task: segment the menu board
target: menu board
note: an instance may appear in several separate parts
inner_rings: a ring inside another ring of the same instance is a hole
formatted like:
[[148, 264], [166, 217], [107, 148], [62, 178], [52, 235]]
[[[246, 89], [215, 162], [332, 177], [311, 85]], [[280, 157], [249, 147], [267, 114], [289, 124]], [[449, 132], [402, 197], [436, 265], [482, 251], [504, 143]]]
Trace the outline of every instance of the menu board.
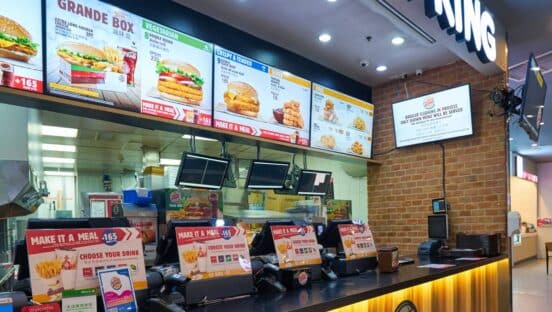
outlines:
[[134, 289], [139, 290], [147, 288], [142, 242], [140, 231], [134, 228], [106, 228], [104, 229], [68, 229], [46, 230], [29, 230], [25, 233], [29, 259], [30, 280], [33, 300], [41, 303], [59, 301], [64, 290], [94, 288], [99, 287], [97, 274], [100, 270], [120, 267], [130, 267]]
[[372, 131], [374, 106], [369, 103], [344, 94], [313, 82], [312, 101], [311, 140], [311, 147], [363, 157], [371, 157], [372, 143]]
[[245, 234], [245, 230], [239, 227], [177, 227], [176, 230], [179, 258], [181, 273], [194, 280], [252, 274], [249, 252]]
[[287, 72], [269, 66], [219, 47], [215, 45], [214, 80], [214, 128], [295, 144], [309, 146], [310, 95], [311, 82]]
[[375, 245], [371, 231], [367, 225], [349, 224], [339, 224], [338, 227], [344, 251], [347, 259], [352, 259], [370, 257], [375, 257], [377, 253]]
[[211, 126], [212, 110], [212, 44], [200, 40], [155, 23], [144, 19], [142, 25], [143, 36], [140, 53], [143, 57], [141, 60], [142, 88], [141, 113], [208, 126]]
[[471, 110], [470, 89], [469, 85], [462, 86], [392, 104], [395, 135], [396, 147], [402, 147], [431, 142], [434, 142], [473, 134]]
[[280, 268], [286, 268], [310, 265], [319, 264], [321, 263], [320, 253], [317, 246], [317, 241], [313, 226], [291, 226], [271, 226], [271, 230], [277, 257]]
[[140, 73], [136, 68], [142, 51], [138, 51], [140, 38], [140, 18], [110, 5], [98, 1], [70, 0], [46, 0], [47, 65], [47, 88], [50, 93], [123, 109], [131, 111], [140, 112]]
[[0, 0], [0, 86], [2, 86], [36, 92], [43, 92], [43, 85], [42, 38], [42, 15], [41, 1], [35, 0], [23, 0], [15, 2], [6, 0]]

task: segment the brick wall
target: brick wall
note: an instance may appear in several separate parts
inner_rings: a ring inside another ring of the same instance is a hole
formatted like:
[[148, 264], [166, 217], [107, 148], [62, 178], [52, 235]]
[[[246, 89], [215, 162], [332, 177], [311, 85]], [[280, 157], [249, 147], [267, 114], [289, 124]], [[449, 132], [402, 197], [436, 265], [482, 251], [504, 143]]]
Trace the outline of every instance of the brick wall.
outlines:
[[431, 214], [431, 199], [442, 197], [442, 175], [441, 148], [433, 143], [405, 148], [382, 154], [395, 148], [391, 104], [406, 99], [406, 91], [411, 98], [446, 88], [428, 83], [451, 86], [470, 82], [472, 90], [472, 107], [475, 136], [445, 141], [446, 169], [446, 185], [447, 199], [450, 204], [449, 219], [451, 234], [449, 245], [454, 246], [454, 233], [459, 232], [473, 233], [496, 232], [505, 233], [507, 205], [506, 199], [507, 189], [506, 157], [507, 153], [505, 117], [488, 116], [492, 105], [487, 93], [475, 90], [489, 90], [498, 85], [504, 85], [504, 75], [488, 76], [482, 75], [467, 64], [460, 61], [449, 65], [425, 72], [422, 77], [412, 77], [405, 80], [395, 81], [373, 88], [373, 101], [375, 105], [374, 148], [375, 159], [383, 162], [382, 166], [368, 167], [368, 219], [376, 241], [379, 246], [388, 244], [397, 246], [402, 254], [415, 253], [420, 242], [427, 239], [427, 215]]

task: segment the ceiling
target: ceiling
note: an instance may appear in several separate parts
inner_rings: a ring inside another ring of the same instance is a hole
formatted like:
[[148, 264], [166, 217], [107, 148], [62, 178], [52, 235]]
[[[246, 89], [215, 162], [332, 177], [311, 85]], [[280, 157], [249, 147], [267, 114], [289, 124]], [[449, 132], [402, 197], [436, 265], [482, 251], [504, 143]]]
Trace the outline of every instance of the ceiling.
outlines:
[[[281, 0], [260, 1], [256, 0], [174, 0], [178, 3], [260, 38], [303, 56], [351, 78], [368, 85], [376, 85], [396, 77], [404, 73], [413, 73], [418, 69], [427, 69], [443, 65], [456, 60], [456, 56], [447, 49], [436, 44], [425, 43], [416, 37], [411, 37], [383, 16], [373, 12], [367, 5], [355, 0], [338, 0], [334, 3], [323, 0], [303, 0], [299, 1]], [[399, 47], [391, 45], [391, 39], [399, 35], [406, 39], [405, 43]], [[317, 37], [324, 32], [331, 34], [332, 40], [327, 43], [320, 42]], [[381, 73], [374, 69], [380, 65], [386, 65], [388, 70]], [[365, 68], [359, 64], [366, 59], [370, 64]], [[365, 38], [371, 36], [370, 42]], [[261, 14], [258, 12], [270, 12]]]

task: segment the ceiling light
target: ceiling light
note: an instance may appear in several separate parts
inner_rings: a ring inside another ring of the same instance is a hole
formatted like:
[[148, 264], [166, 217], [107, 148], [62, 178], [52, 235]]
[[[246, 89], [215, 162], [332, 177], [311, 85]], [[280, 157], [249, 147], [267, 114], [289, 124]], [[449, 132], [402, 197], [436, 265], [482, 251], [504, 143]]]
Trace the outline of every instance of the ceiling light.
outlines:
[[399, 36], [395, 37], [391, 40], [392, 44], [398, 46], [402, 45], [405, 41], [405, 39], [403, 37]]
[[332, 3], [338, 1], [336, 0], [327, 0], [327, 1]]
[[[218, 140], [210, 138], [203, 137], [199, 136], [195, 136], [195, 139], [199, 141], [216, 141], [214, 142], [218, 141]], [[186, 134], [181, 137], [184, 139], [191, 139], [192, 136], [188, 134]]]
[[326, 33], [322, 33], [324, 34], [320, 34], [318, 38], [321, 42], [325, 43], [329, 42], [332, 38], [330, 34]]
[[532, 143], [531, 146], [534, 147], [538, 147], [538, 143]]
[[78, 133], [78, 129], [72, 128], [61, 127], [51, 126], [42, 125], [41, 128], [41, 134], [44, 136], [54, 136], [63, 137], [76, 138]]
[[526, 117], [529, 118], [534, 118], [534, 115], [530, 114], [527, 114]]
[[69, 158], [49, 157], [43, 157], [42, 160], [45, 163], [49, 163], [68, 164], [73, 164], [75, 163], [75, 159]]
[[179, 159], [173, 159], [165, 158], [161, 158], [160, 161], [160, 165], [169, 166], [179, 166], [181, 162], [181, 160]]
[[544, 122], [540, 122], [541, 127], [543, 124], [544, 126]]
[[509, 137], [509, 141], [513, 141], [515, 139], [511, 137], [510, 139]]
[[532, 66], [531, 69], [531, 71], [540, 71], [540, 67], [536, 66]]
[[544, 108], [544, 105], [539, 105], [541, 106], [537, 106], [540, 108]]
[[75, 145], [71, 145], [51, 144], [44, 144], [43, 142], [42, 146], [42, 150], [49, 151], [69, 152], [73, 153], [76, 152], [76, 147]]
[[74, 172], [68, 171], [44, 171], [44, 175], [51, 176], [75, 176]]
[[381, 65], [377, 67], [376, 66], [376, 70], [379, 72], [382, 72], [387, 70], [387, 67], [385, 65]]

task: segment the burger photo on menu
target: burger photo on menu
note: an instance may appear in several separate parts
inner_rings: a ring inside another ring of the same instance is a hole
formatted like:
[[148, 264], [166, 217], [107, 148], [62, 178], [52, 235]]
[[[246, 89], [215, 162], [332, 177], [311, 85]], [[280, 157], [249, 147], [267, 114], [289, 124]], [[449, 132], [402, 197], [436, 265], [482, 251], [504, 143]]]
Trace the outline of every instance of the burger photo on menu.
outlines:
[[167, 100], [194, 105], [201, 105], [203, 98], [203, 88], [204, 81], [199, 70], [191, 64], [172, 60], [162, 60], [156, 63], [156, 71], [159, 76], [157, 85], [157, 89], [161, 97]]
[[224, 94], [224, 101], [226, 104], [227, 111], [250, 117], [256, 118], [260, 110], [260, 105], [257, 92], [250, 84], [244, 82], [238, 81], [232, 81], [227, 83], [227, 90]]
[[[56, 52], [60, 59], [60, 73], [63, 79], [72, 84], [104, 84], [108, 78], [111, 81], [117, 81], [126, 88], [126, 75], [124, 74], [123, 55], [119, 49], [108, 47], [100, 49], [84, 43], [72, 42], [64, 42], [57, 47]], [[107, 77], [112, 74], [114, 77]]]
[[38, 54], [38, 44], [33, 42], [31, 35], [24, 27], [15, 21], [7, 17], [0, 15], [0, 57], [16, 60], [24, 62], [28, 62], [30, 59]]

